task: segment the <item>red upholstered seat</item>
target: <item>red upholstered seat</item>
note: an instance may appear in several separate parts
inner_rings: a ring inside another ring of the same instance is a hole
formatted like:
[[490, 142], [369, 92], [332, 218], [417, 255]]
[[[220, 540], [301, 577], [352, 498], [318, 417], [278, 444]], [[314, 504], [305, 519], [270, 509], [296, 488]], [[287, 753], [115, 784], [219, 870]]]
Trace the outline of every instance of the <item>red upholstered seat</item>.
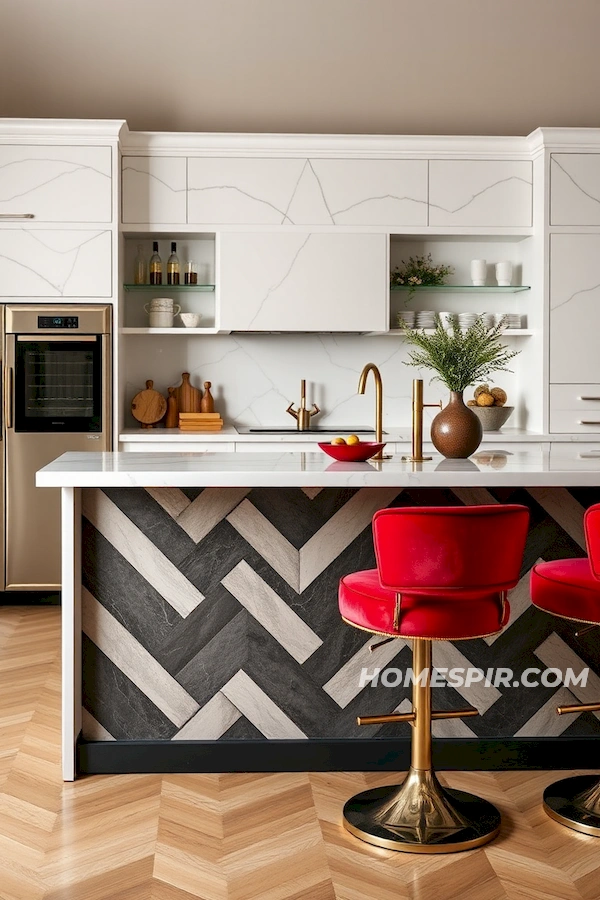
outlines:
[[479, 594], [472, 592], [468, 599], [450, 600], [441, 591], [439, 596], [427, 596], [402, 594], [398, 627], [394, 628], [396, 592], [381, 586], [377, 568], [350, 574], [341, 579], [339, 591], [339, 609], [344, 620], [353, 625], [371, 632], [397, 636], [455, 640], [489, 635], [497, 632], [508, 622], [509, 610], [508, 602], [503, 603], [500, 593]]
[[593, 623], [600, 623], [600, 581], [593, 575], [588, 557], [587, 558], [564, 559], [537, 564], [531, 571], [531, 597], [535, 606], [549, 613], [569, 619]]
[[504, 594], [518, 582], [529, 518], [528, 509], [522, 505], [496, 505], [491, 506], [398, 508], [381, 510], [374, 515], [373, 524], [377, 569], [349, 574], [341, 579], [339, 589], [339, 609], [344, 620], [358, 628], [385, 635], [413, 638], [458, 640], [485, 636], [498, 632], [508, 621], [509, 607]]
[[584, 516], [584, 528], [588, 553], [588, 558], [562, 559], [537, 564], [532, 570], [530, 583], [532, 602], [537, 607], [552, 614], [572, 620], [596, 624], [600, 624], [600, 503], [588, 508]]

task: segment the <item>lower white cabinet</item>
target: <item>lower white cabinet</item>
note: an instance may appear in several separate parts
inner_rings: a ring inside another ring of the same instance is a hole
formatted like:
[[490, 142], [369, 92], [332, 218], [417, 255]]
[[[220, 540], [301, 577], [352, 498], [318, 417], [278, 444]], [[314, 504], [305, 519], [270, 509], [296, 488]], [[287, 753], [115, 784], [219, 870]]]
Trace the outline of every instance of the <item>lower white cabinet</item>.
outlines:
[[579, 226], [600, 225], [600, 153], [556, 153], [551, 155], [550, 168], [550, 225], [574, 225]]
[[267, 331], [382, 331], [388, 328], [389, 285], [387, 236], [383, 234], [281, 233], [236, 233], [221, 233], [219, 285], [220, 325], [222, 330]]
[[587, 383], [583, 384], [550, 384], [550, 432], [555, 433], [566, 433], [570, 434], [600, 432], [600, 383]]
[[600, 383], [600, 354], [598, 350], [598, 335], [600, 331], [600, 278], [598, 261], [600, 257], [600, 234], [552, 234], [551, 239], [550, 270], [550, 383], [561, 384]]
[[532, 162], [525, 160], [436, 160], [429, 162], [429, 226], [519, 227], [532, 226]]
[[58, 297], [107, 298], [112, 296], [112, 231], [13, 229], [0, 229], [0, 296], [15, 298], [23, 297], [52, 298]]

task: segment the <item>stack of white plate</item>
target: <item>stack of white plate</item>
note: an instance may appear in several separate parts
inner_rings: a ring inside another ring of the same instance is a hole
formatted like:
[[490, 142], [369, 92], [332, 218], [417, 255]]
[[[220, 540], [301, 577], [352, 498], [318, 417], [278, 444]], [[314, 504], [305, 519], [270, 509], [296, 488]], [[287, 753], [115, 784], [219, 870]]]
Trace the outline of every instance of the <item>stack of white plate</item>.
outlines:
[[415, 326], [420, 329], [432, 329], [435, 325], [435, 313], [432, 311], [417, 311], [416, 314]]
[[502, 319], [504, 319], [504, 324], [506, 328], [521, 328], [521, 315], [517, 313], [506, 313], [504, 314], [496, 314], [496, 321], [498, 322]]
[[484, 326], [488, 329], [492, 328], [495, 324], [496, 321], [494, 313], [488, 313], [486, 312], [481, 314], [482, 319]]
[[461, 330], [466, 330], [476, 322], [478, 318], [478, 314], [476, 313], [464, 312], [459, 314], [458, 318], [459, 326]]

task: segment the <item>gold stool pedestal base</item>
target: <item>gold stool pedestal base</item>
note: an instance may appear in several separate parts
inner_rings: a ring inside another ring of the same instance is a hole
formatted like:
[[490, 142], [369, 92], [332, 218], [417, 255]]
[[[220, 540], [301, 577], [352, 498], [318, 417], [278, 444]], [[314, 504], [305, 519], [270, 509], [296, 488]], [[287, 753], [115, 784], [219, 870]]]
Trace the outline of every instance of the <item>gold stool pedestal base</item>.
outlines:
[[473, 849], [493, 839], [499, 832], [501, 819], [498, 810], [490, 803], [472, 794], [456, 790], [442, 788], [432, 771], [411, 769], [402, 785], [387, 786], [369, 790], [356, 795], [345, 804], [343, 815], [345, 828], [356, 837], [368, 843], [391, 850], [414, 853], [447, 853]]
[[549, 816], [562, 825], [591, 836], [600, 837], [600, 780], [597, 775], [587, 775], [567, 778], [549, 785], [544, 792], [544, 809]]

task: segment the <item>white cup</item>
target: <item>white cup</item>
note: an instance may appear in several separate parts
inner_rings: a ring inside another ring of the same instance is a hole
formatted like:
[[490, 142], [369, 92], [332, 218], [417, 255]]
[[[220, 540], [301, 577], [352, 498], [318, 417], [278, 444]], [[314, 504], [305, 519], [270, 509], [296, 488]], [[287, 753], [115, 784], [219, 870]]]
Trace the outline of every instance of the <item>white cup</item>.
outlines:
[[201, 315], [193, 313], [187, 312], [180, 312], [179, 314], [182, 322], [185, 327], [197, 327], [201, 319]]
[[512, 262], [505, 260], [506, 261], [501, 261], [496, 264], [495, 269], [496, 279], [499, 286], [510, 286], [512, 279]]
[[447, 312], [439, 312], [439, 317], [443, 327], [448, 332], [452, 327], [457, 318], [455, 313]]
[[483, 286], [486, 284], [487, 274], [487, 261], [484, 259], [473, 259], [470, 265], [471, 279], [474, 286]]

